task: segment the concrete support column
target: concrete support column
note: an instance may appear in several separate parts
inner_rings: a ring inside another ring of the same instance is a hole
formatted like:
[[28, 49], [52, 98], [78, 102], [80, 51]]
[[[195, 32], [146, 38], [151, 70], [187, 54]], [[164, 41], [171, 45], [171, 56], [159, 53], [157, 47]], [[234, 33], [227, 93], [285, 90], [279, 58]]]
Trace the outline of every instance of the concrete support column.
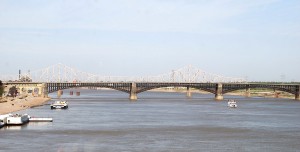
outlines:
[[62, 90], [58, 90], [57, 92], [57, 96], [60, 98], [63, 92]]
[[297, 86], [296, 87], [295, 100], [300, 100], [299, 93], [300, 95], [300, 86], [299, 85]]
[[42, 84], [39, 90], [41, 91], [41, 97], [45, 98], [49, 97], [48, 96], [47, 84], [43, 83]]
[[190, 87], [188, 85], [186, 95], [189, 99], [190, 98], [192, 97], [192, 92], [190, 91]]
[[222, 100], [225, 98], [223, 98], [222, 89], [222, 84], [220, 83], [219, 82], [216, 86], [215, 96], [215, 100], [219, 100], [217, 101]]
[[132, 102], [133, 101], [137, 100], [137, 96], [136, 89], [137, 91], [136, 83], [132, 82], [134, 83], [131, 83], [130, 93], [129, 98]]
[[245, 96], [247, 97], [251, 97], [250, 89], [248, 85], [247, 84], [246, 89]]

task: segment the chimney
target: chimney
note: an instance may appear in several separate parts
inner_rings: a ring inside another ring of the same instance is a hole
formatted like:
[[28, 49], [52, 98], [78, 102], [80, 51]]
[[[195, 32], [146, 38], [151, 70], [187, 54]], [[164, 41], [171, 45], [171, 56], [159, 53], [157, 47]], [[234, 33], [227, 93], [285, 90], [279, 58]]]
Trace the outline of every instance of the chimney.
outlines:
[[21, 77], [21, 70], [19, 70], [19, 81]]

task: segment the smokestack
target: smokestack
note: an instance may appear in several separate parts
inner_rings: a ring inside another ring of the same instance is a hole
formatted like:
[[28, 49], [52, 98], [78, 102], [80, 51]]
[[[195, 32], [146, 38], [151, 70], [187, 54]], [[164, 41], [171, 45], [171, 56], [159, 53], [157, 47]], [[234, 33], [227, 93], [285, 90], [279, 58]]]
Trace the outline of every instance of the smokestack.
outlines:
[[19, 81], [21, 77], [21, 70], [19, 70]]

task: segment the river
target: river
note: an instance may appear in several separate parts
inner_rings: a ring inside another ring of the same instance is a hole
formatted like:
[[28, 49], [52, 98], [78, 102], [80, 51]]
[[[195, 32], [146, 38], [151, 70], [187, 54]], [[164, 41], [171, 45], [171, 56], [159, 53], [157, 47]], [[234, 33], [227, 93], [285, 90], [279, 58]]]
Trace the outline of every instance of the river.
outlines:
[[158, 152], [162, 151], [167, 152], [179, 152], [186, 151], [197, 152], [201, 151], [210, 152], [231, 152], [235, 151], [240, 152], [251, 152], [255, 151], [264, 152], [293, 152], [300, 151], [300, 102], [289, 99], [255, 98], [247, 98], [236, 96], [224, 96], [225, 99], [235, 99], [238, 103], [238, 108], [227, 108], [227, 101], [214, 101], [214, 96], [211, 94], [193, 94], [193, 98], [186, 98], [184, 93], [175, 93], [145, 92], [138, 95], [138, 100], [132, 103], [128, 99], [129, 94], [111, 90], [80, 90], [81, 96], [69, 96], [68, 90], [64, 90], [63, 98], [67, 99], [69, 103], [69, 108], [65, 110], [51, 110], [49, 104], [55, 100], [57, 94], [49, 94], [53, 99], [43, 106], [33, 108], [21, 111], [18, 113], [27, 113], [34, 117], [52, 117], [54, 122], [38, 123], [31, 122], [23, 126], [19, 126], [5, 127], [0, 130], [0, 152], [19, 151], [28, 151], [87, 152], [91, 151], [118, 152], [122, 151], [127, 152]]

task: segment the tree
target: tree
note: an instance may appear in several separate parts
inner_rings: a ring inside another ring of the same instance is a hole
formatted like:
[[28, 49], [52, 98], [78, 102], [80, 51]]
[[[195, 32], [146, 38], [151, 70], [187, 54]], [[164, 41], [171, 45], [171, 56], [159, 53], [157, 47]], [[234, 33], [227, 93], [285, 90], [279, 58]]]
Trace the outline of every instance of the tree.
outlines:
[[9, 88], [9, 96], [13, 97], [17, 97], [16, 96], [18, 92], [16, 87], [15, 86], [11, 86], [13, 87]]
[[0, 81], [0, 97], [2, 97], [4, 90], [3, 84], [1, 80]]

